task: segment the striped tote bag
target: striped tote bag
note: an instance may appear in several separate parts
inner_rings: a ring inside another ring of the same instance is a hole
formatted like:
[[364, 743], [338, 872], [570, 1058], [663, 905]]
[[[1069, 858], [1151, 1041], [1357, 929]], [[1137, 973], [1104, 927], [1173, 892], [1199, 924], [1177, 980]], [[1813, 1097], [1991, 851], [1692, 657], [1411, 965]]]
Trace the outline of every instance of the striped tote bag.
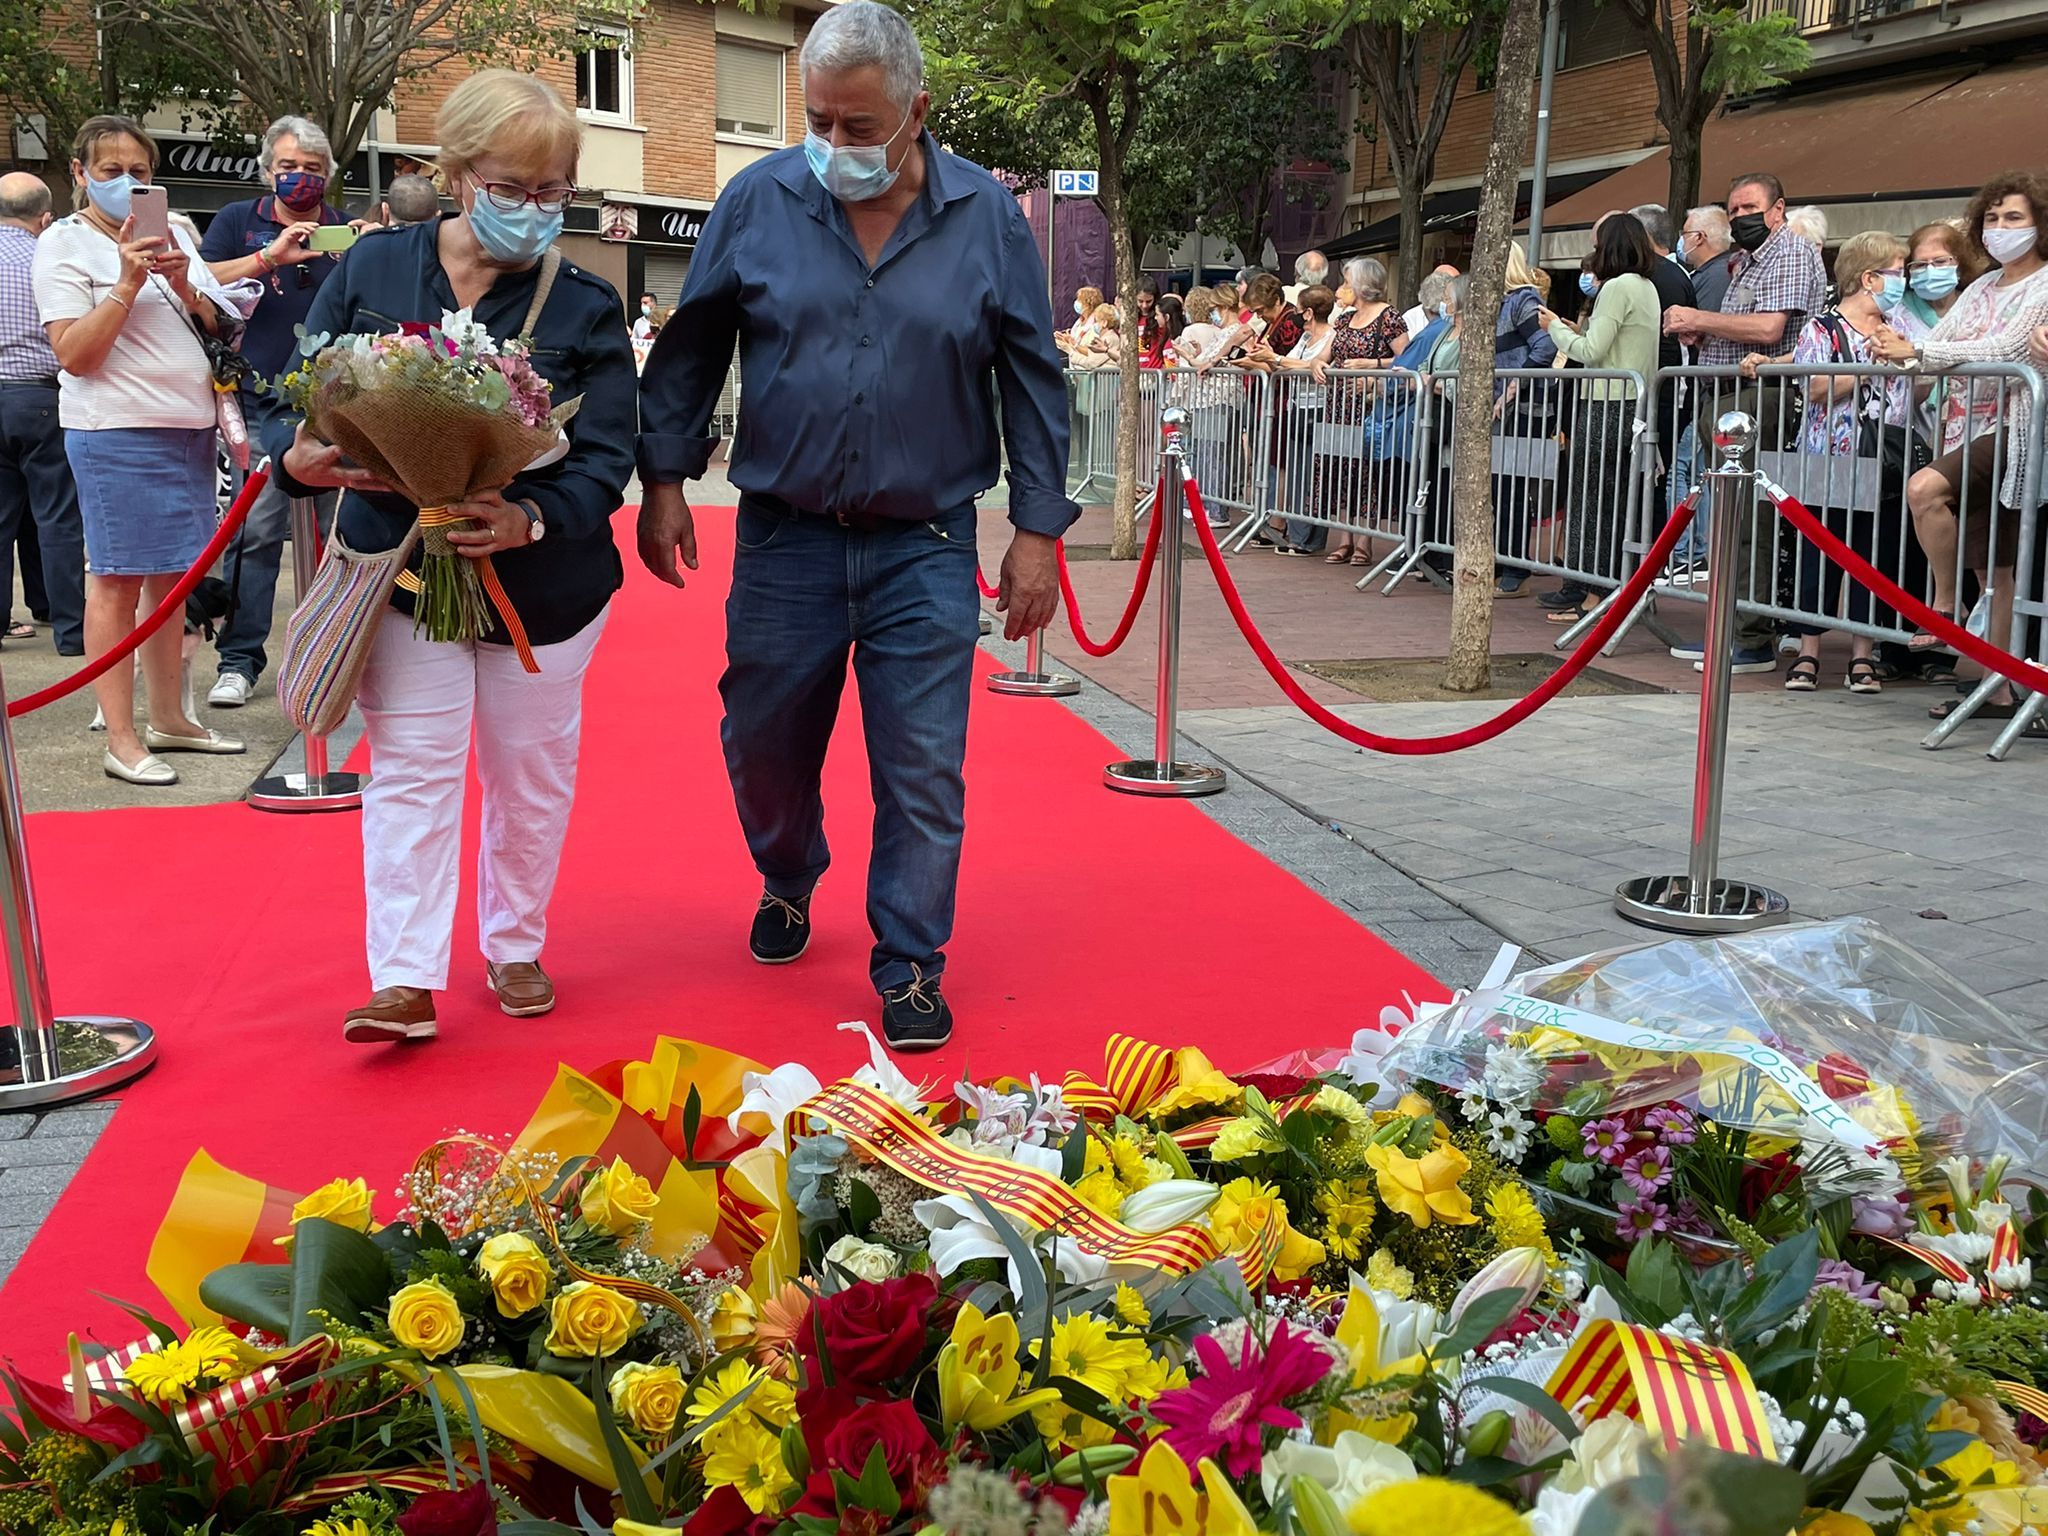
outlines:
[[349, 549], [336, 527], [313, 580], [287, 621], [283, 657], [276, 679], [283, 714], [300, 730], [313, 735], [328, 736], [340, 727], [355, 699], [377, 625], [389, 604], [392, 591], [421, 534], [417, 521], [396, 550], [364, 554]]

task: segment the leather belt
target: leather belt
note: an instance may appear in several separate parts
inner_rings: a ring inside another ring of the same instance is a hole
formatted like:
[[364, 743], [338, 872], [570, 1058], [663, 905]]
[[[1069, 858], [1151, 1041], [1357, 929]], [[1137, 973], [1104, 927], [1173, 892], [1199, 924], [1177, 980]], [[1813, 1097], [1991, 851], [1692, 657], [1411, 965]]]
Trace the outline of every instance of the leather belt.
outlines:
[[58, 376], [53, 375], [49, 377], [30, 379], [0, 378], [0, 387], [57, 389], [61, 386]]
[[797, 506], [774, 496], [750, 492], [745, 498], [746, 502], [771, 515], [827, 521], [852, 531], [871, 534], [897, 531], [914, 525], [917, 520], [894, 518], [878, 514], [858, 512], [821, 512]]

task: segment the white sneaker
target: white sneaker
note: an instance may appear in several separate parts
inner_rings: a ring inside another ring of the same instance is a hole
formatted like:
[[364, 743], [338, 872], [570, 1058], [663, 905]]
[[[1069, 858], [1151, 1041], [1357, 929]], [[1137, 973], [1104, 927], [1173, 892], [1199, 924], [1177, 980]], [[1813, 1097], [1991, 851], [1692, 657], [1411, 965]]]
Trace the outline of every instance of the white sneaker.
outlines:
[[1777, 649], [1780, 655], [1797, 655], [1800, 649], [1800, 642], [1799, 637], [1788, 634], [1780, 637], [1777, 644]]
[[208, 705], [219, 708], [238, 708], [246, 705], [252, 693], [252, 681], [238, 672], [221, 672], [208, 695]]

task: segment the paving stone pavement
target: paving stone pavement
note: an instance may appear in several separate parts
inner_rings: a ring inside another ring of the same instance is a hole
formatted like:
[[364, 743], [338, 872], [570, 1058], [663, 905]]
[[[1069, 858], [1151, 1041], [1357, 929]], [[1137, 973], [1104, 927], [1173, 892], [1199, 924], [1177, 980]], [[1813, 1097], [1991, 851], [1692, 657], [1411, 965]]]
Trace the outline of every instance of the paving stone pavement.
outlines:
[[114, 1105], [103, 1103], [32, 1113], [0, 1115], [0, 1280], [5, 1280], [113, 1114]]
[[[1611, 910], [1612, 889], [1629, 876], [1685, 869], [1697, 703], [1683, 696], [1638, 696], [1558, 701], [1492, 745], [1430, 758], [1367, 756], [1287, 708], [1204, 710], [1183, 717], [1189, 739], [1268, 789], [1315, 811], [1443, 899], [1528, 949], [1555, 960], [1646, 936]], [[1869, 916], [2022, 1019], [2048, 1024], [2048, 868], [2039, 829], [2048, 798], [2048, 762], [2026, 742], [2002, 765], [1965, 746], [1926, 753], [1915, 736], [1848, 695], [1754, 695], [1741, 698], [1731, 720], [1722, 844], [1723, 872], [1780, 890], [1802, 917]], [[1346, 705], [1338, 714], [1381, 731], [1416, 736], [1457, 729], [1495, 713], [1499, 704]]]

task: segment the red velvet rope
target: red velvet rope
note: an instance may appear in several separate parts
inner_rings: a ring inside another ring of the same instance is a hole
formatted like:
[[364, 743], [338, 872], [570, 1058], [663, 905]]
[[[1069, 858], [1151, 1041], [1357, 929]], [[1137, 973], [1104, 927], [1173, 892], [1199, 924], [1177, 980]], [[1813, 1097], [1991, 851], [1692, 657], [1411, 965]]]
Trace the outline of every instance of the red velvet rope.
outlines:
[[1677, 509], [1638, 567], [1581, 643], [1543, 683], [1499, 714], [1475, 726], [1437, 736], [1404, 738], [1380, 735], [1347, 722], [1311, 697], [1276, 655], [1250, 617], [1207, 520], [1197, 485], [1191, 475], [1186, 484], [1192, 519], [1227, 607], [1263, 667], [1285, 695], [1315, 722], [1350, 743], [1376, 751], [1398, 755], [1431, 755], [1458, 751], [1489, 741], [1525, 720], [1562, 691], [1584, 669], [1634, 608], [1662, 569], [1694, 513], [1698, 491]]
[[1120, 621], [1106, 643], [1094, 642], [1086, 632], [1071, 580], [1062, 542], [1057, 549], [1060, 588], [1070, 626], [1077, 644], [1091, 657], [1106, 657], [1120, 648], [1127, 639], [1148, 590], [1154, 562], [1160, 542], [1164, 500], [1162, 480], [1153, 500], [1154, 514], [1150, 520], [1134, 588]]
[[1825, 556], [1920, 628], [1978, 663], [2033, 693], [2048, 694], [2048, 669], [2016, 657], [1977, 636], [1899, 586], [1833, 534], [1815, 514], [1795, 498], [1767, 480], [1759, 481], [1779, 512]]
[[266, 469], [251, 470], [239, 495], [201, 555], [157, 607], [124, 641], [84, 668], [61, 681], [8, 703], [7, 714], [12, 720], [76, 692], [128, 658], [174, 614], [182, 615], [186, 598], [221, 557], [269, 477]]
[[983, 574], [977, 561], [976, 570], [976, 579], [980, 594], [985, 599], [994, 599], [1000, 596], [1000, 588], [990, 584]]

